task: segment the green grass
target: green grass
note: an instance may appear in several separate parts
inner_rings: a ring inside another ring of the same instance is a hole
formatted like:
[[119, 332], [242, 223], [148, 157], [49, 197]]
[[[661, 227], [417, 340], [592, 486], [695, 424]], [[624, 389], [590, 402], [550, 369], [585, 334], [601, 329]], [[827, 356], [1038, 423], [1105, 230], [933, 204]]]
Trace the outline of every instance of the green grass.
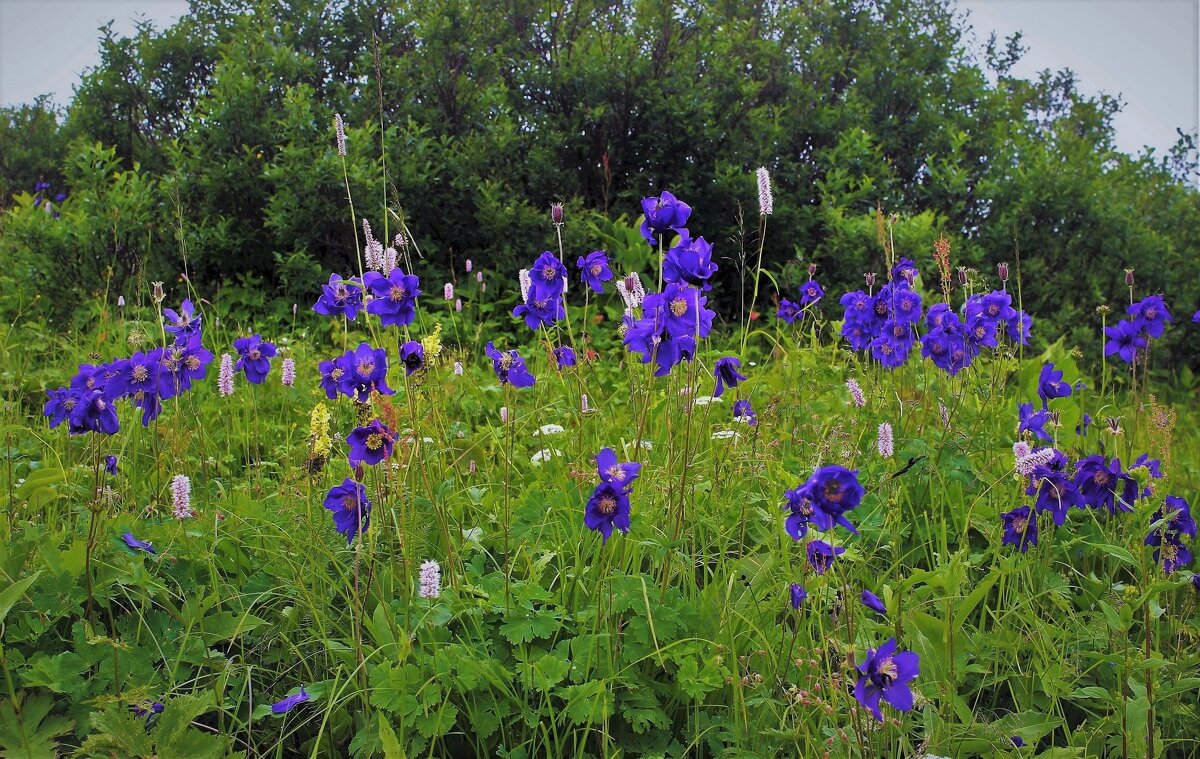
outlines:
[[[1197, 398], [1150, 384], [1131, 394], [1120, 368], [1110, 367], [1105, 397], [1093, 388], [1055, 402], [1057, 446], [1073, 459], [1098, 452], [1130, 464], [1143, 451], [1163, 460], [1166, 475], [1129, 515], [1076, 510], [1058, 530], [1042, 515], [1040, 543], [1023, 555], [1001, 544], [1001, 513], [1030, 501], [1012, 468], [1017, 402], [1032, 400], [1043, 359], [1098, 389], [1060, 344], [1039, 355], [986, 355], [954, 379], [915, 358], [895, 373], [880, 371], [811, 329], [789, 333], [772, 325], [749, 334], [743, 362], [749, 380], [719, 403], [690, 402], [712, 392], [714, 359], [736, 351], [742, 336], [728, 331], [706, 342], [697, 361], [659, 379], [619, 347], [611, 296], [599, 326], [572, 309], [574, 340], [596, 347], [598, 358], [559, 375], [546, 364], [551, 334], [499, 341], [521, 350], [539, 381], [530, 389], [500, 388], [482, 351], [493, 313], [471, 297], [462, 316], [427, 296], [413, 338], [442, 323], [445, 349], [428, 371], [406, 379], [395, 366], [398, 329], [343, 327], [303, 310], [289, 328], [260, 330], [298, 363], [297, 387], [280, 386], [277, 361], [266, 384], [218, 396], [215, 372], [144, 429], [125, 401], [118, 435], [71, 437], [40, 419], [43, 388], [67, 383], [77, 362], [128, 355], [130, 334], [160, 335], [153, 306], [119, 311], [96, 304], [92, 329], [65, 337], [18, 317], [0, 337], [5, 396], [0, 490], [9, 497], [0, 525], [0, 618], [4, 622], [0, 749], [6, 757], [41, 757], [77, 749], [85, 756], [574, 756], [1049, 756], [1116, 756], [1187, 755], [1200, 751], [1197, 597], [1188, 568], [1166, 577], [1142, 541], [1165, 494], [1197, 501]], [[407, 432], [393, 459], [364, 473], [374, 508], [365, 538], [349, 547], [321, 504], [327, 489], [350, 476], [345, 441], [358, 413], [349, 400], [325, 401], [315, 366], [361, 340], [390, 348], [394, 396], [374, 399], [368, 412]], [[783, 492], [832, 462], [856, 469], [868, 495], [850, 516], [861, 532], [809, 533], [848, 548], [828, 574], [817, 577], [783, 527]], [[914, 710], [886, 708], [882, 726], [855, 705], [852, 664], [891, 637], [921, 657]], [[582, 523], [584, 505], [597, 479], [591, 459], [603, 445], [644, 465], [632, 494], [632, 529], [604, 543]], [[309, 417], [318, 400], [331, 410], [333, 450], [325, 467], [309, 466]], [[204, 343], [218, 355], [248, 326], [210, 309]], [[190, 476], [194, 519], [171, 519], [169, 480]], [[430, 558], [442, 564], [443, 592], [435, 601], [417, 596], [419, 565]], [[731, 421], [733, 396], [751, 399], [759, 415], [756, 428]], [[302, 685], [313, 698], [282, 717], [268, 707]], [[883, 460], [874, 447], [883, 420], [895, 426], [895, 456]], [[1150, 391], [1179, 413], [1171, 429], [1154, 422]], [[155, 545], [155, 557], [129, 551], [119, 538], [126, 530]], [[148, 725], [129, 710], [149, 698], [166, 706]], [[868, 395], [863, 410], [849, 404], [845, 380], [856, 377]], [[885, 599], [886, 619], [859, 605], [864, 588]], [[121, 473], [109, 479], [94, 466], [108, 452], [119, 455]], [[788, 603], [790, 582], [802, 582], [810, 596], [797, 612]], [[1088, 436], [1074, 435], [1084, 411], [1097, 420]], [[535, 465], [532, 456], [547, 446], [562, 454]], [[1121, 416], [1121, 435], [1105, 431], [1105, 416]], [[562, 435], [534, 435], [545, 423], [562, 425]]]

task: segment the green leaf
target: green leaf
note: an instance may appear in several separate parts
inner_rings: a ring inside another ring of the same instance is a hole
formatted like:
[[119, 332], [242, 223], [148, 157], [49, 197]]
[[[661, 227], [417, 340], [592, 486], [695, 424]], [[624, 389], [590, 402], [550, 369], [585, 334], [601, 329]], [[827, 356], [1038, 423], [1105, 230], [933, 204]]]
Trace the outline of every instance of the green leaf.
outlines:
[[612, 715], [613, 695], [605, 682], [596, 680], [569, 687], [563, 691], [566, 702], [566, 712], [574, 724], [597, 724]]
[[16, 602], [37, 579], [41, 573], [41, 569], [30, 576], [13, 584], [0, 593], [0, 624], [4, 621], [8, 613]]
[[379, 737], [384, 755], [384, 759], [405, 759], [406, 755], [389, 721], [381, 715], [379, 719]]
[[74, 726], [74, 721], [66, 717], [57, 715], [50, 716], [52, 701], [48, 695], [24, 696], [23, 702], [15, 703], [7, 699], [0, 703], [0, 748], [4, 749], [3, 756], [7, 759], [54, 759], [59, 755], [57, 738], [69, 732]]

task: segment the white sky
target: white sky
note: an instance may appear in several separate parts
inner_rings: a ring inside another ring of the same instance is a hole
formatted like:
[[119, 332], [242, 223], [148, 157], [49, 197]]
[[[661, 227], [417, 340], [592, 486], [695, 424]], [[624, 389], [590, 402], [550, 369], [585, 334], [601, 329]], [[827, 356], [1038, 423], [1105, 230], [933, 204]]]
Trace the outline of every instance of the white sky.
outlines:
[[[970, 11], [980, 49], [993, 28], [1002, 37], [1019, 29], [1029, 50], [1013, 73], [1031, 78], [1038, 70], [1069, 67], [1077, 73], [1084, 92], [1120, 94], [1126, 105], [1115, 121], [1118, 147], [1134, 154], [1144, 145], [1154, 146], [1160, 155], [1176, 141], [1175, 127], [1193, 131], [1200, 122], [1200, 0], [959, 0], [959, 6]], [[159, 28], [170, 24], [187, 11], [187, 0], [0, 0], [0, 105], [13, 105], [47, 92], [60, 104], [68, 102], [83, 70], [98, 62], [98, 27], [113, 19], [119, 32], [131, 33], [136, 17], [153, 21]]]

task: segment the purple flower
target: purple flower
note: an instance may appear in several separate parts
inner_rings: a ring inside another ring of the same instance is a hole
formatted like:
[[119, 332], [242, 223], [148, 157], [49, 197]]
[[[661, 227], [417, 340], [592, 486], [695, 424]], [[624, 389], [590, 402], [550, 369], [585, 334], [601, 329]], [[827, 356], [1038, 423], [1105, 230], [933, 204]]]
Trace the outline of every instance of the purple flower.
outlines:
[[516, 350], [501, 352], [495, 348], [493, 342], [489, 341], [484, 352], [492, 359], [494, 371], [501, 385], [511, 384], [515, 387], [529, 387], [535, 384], [536, 380], [526, 367], [525, 363]]
[[731, 388], [748, 379], [739, 373], [740, 365], [740, 359], [730, 356], [718, 359], [714, 367], [715, 385], [714, 397], [721, 397], [727, 386]]
[[156, 395], [158, 391], [158, 375], [160, 371], [161, 348], [147, 352], [137, 352], [127, 359], [115, 360], [110, 366], [113, 373], [103, 386], [106, 397], [113, 399], [123, 397], [135, 398], [138, 394], [149, 395]]
[[818, 575], [823, 575], [832, 565], [836, 557], [846, 551], [845, 547], [835, 547], [821, 540], [813, 540], [808, 543], [806, 551], [809, 564]]
[[260, 384], [264, 382], [270, 369], [270, 359], [277, 354], [276, 345], [263, 341], [257, 333], [249, 337], [235, 339], [233, 346], [240, 356], [235, 365], [235, 370], [244, 372], [249, 382], [253, 384]]
[[545, 251], [537, 258], [529, 272], [531, 288], [530, 298], [534, 297], [533, 292], [538, 293], [538, 297], [547, 301], [559, 300], [565, 289], [568, 273], [566, 267], [561, 260], [550, 251]]
[[321, 383], [330, 399], [335, 398], [336, 392], [340, 392], [360, 402], [366, 402], [374, 390], [385, 396], [396, 393], [387, 383], [388, 362], [386, 349], [373, 347], [367, 343], [361, 343], [358, 347], [335, 360], [320, 363]]
[[348, 477], [341, 485], [333, 487], [327, 494], [323, 506], [331, 512], [337, 531], [346, 536], [348, 544], [352, 542], [355, 536], [368, 528], [371, 505], [364, 486]]
[[641, 202], [644, 219], [640, 228], [641, 234], [652, 247], [657, 243], [655, 235], [673, 230], [685, 238], [689, 235], [685, 226], [691, 213], [691, 207], [676, 198], [672, 193], [665, 191], [660, 196], [644, 198]]
[[1075, 485], [1084, 503], [1091, 508], [1106, 508], [1110, 514], [1115, 514], [1118, 510], [1127, 512], [1132, 511], [1132, 505], [1138, 496], [1138, 483], [1123, 470], [1119, 458], [1107, 463], [1102, 455], [1093, 455], [1080, 460], [1076, 463]]
[[663, 280], [667, 283], [686, 283], [707, 291], [711, 289], [710, 278], [717, 270], [717, 266], [712, 260], [712, 246], [701, 237], [695, 239], [685, 236], [680, 243], [669, 250], [663, 260]]
[[893, 267], [892, 274], [893, 278], [898, 281], [904, 281], [910, 284], [919, 273], [913, 260], [902, 257], [898, 263]]
[[532, 285], [528, 291], [525, 301], [514, 308], [513, 316], [523, 318], [526, 324], [530, 329], [535, 330], [542, 326], [551, 326], [557, 321], [566, 317], [562, 299], [562, 292], [550, 292]]
[[1147, 335], [1152, 338], [1161, 338], [1166, 324], [1174, 321], [1169, 312], [1162, 295], [1151, 295], [1136, 303], [1132, 304], [1127, 308], [1127, 312], [1135, 322], [1140, 323], [1141, 329]]
[[[112, 435], [119, 431], [119, 422], [113, 403], [104, 397], [104, 393], [100, 390], [82, 391], [69, 391], [64, 388], [60, 388], [64, 396], [56, 396], [52, 393], [43, 415], [51, 416], [51, 427], [65, 419], [68, 423], [68, 433], [72, 435], [84, 434], [88, 432], [98, 432], [108, 435]], [[51, 408], [57, 403], [57, 408]]]
[[1180, 538], [1179, 533], [1171, 532], [1166, 532], [1161, 542], [1153, 551], [1153, 558], [1156, 563], [1161, 563], [1165, 574], [1171, 574], [1180, 568], [1189, 565], [1193, 559], [1193, 554]]
[[1029, 506], [1023, 505], [1001, 515], [1004, 527], [1002, 545], [1012, 545], [1018, 548], [1024, 554], [1030, 545], [1038, 545], [1038, 530], [1036, 516]]
[[148, 720], [153, 716], [162, 713], [165, 707], [163, 703], [147, 700], [138, 705], [130, 706], [136, 716]]
[[1031, 317], [1025, 311], [1018, 311], [1015, 316], [1007, 321], [1006, 328], [1009, 339], [1015, 343], [1024, 346], [1028, 345], [1032, 323]]
[[868, 709], [882, 723], [883, 718], [880, 708], [880, 699], [900, 711], [905, 712], [913, 709], [913, 694], [908, 684], [919, 675], [919, 657], [913, 652], [896, 652], [897, 646], [895, 639], [891, 638], [877, 650], [868, 649], [866, 657], [858, 666], [860, 674], [854, 688], [854, 694], [859, 704]]
[[663, 322], [667, 334], [675, 339], [687, 337], [698, 339], [709, 335], [715, 313], [706, 307], [707, 297], [702, 295], [699, 290], [679, 283], [672, 283], [665, 286], [662, 293], [648, 295], [643, 302], [643, 313], [657, 311]]
[[600, 532], [605, 544], [615, 528], [626, 533], [630, 526], [630, 504], [626, 492], [611, 482], [605, 481], [597, 485], [586, 506], [584, 518], [584, 523], [587, 528]]
[[393, 454], [395, 438], [394, 433], [390, 430], [377, 418], [365, 426], [356, 427], [346, 439], [349, 446], [348, 460], [351, 467], [357, 467], [363, 464], [376, 465]]
[[573, 349], [568, 346], [560, 346], [553, 349], [553, 354], [556, 365], [558, 369], [577, 365], [577, 358]]
[[803, 602], [807, 597], [807, 593], [803, 586], [798, 583], [792, 582], [789, 589], [792, 609], [799, 609]]
[[408, 326], [415, 318], [416, 298], [421, 294], [418, 277], [406, 274], [397, 266], [387, 276], [375, 271], [368, 272], [364, 275], [363, 284], [373, 297], [366, 305], [367, 313], [380, 316], [382, 325]]
[[786, 299], [781, 299], [776, 316], [789, 325], [794, 323], [796, 319], [802, 317], [803, 311], [800, 305]]
[[1152, 529], [1145, 540], [1145, 545], [1159, 545], [1164, 534], [1174, 533], [1178, 535], [1186, 535], [1194, 539], [1197, 537], [1197, 524], [1190, 512], [1190, 506], [1184, 498], [1169, 496], [1165, 498], [1164, 505], [1154, 513], [1151, 519], [1152, 524], [1164, 521], [1159, 527]]
[[193, 382], [204, 379], [207, 373], [207, 368], [214, 360], [214, 355], [204, 347], [201, 341], [201, 336], [198, 332], [186, 337], [181, 335], [174, 344], [162, 349], [159, 363], [157, 393], [161, 399], [169, 399], [185, 391], [190, 390]]
[[1032, 402], [1018, 404], [1018, 414], [1019, 418], [1018, 435], [1027, 431], [1031, 433], [1039, 439], [1047, 441], [1053, 440], [1044, 427], [1049, 419], [1047, 411], [1043, 410], [1034, 411]]
[[201, 317], [195, 313], [194, 305], [188, 298], [182, 301], [179, 313], [167, 307], [163, 311], [166, 321], [164, 325], [165, 330], [179, 338], [186, 338], [200, 332], [201, 326]]
[[598, 250], [578, 258], [577, 265], [581, 273], [581, 281], [586, 284], [596, 293], [604, 293], [603, 283], [613, 279], [613, 273], [610, 267], [606, 251]]
[[860, 601], [862, 605], [882, 615], [886, 616], [886, 607], [880, 598], [873, 593], [867, 590], [863, 590], [860, 597]]
[[1105, 333], [1108, 338], [1104, 350], [1105, 356], [1118, 355], [1125, 363], [1133, 363], [1139, 350], [1146, 347], [1146, 342], [1136, 321], [1122, 320], [1113, 326], [1104, 328]]
[[658, 366], [655, 372], [656, 377], [666, 376], [673, 367], [684, 360], [691, 360], [695, 353], [696, 341], [692, 336], [674, 337], [665, 330], [666, 322], [666, 310], [663, 306], [663, 295], [653, 294], [645, 297], [645, 317], [636, 320], [626, 314], [623, 322], [625, 333], [623, 341], [629, 351], [642, 353], [642, 363], [655, 362]]
[[923, 310], [923, 303], [920, 294], [906, 287], [897, 287], [892, 289], [888, 304], [891, 318], [896, 321], [906, 324], [914, 324], [920, 321]]
[[276, 714], [282, 714], [287, 712], [299, 704], [310, 700], [310, 696], [306, 692], [303, 686], [301, 686], [298, 693], [292, 694], [277, 702], [271, 706], [271, 711]]
[[1053, 363], [1044, 364], [1039, 377], [1038, 394], [1043, 400], [1043, 409], [1047, 408], [1049, 399], [1069, 397], [1073, 391], [1071, 385], [1062, 380], [1063, 372], [1056, 369]]
[[758, 423], [756, 414], [749, 400], [743, 399], [735, 402], [732, 409], [734, 420], [740, 422], [756, 427]]
[[634, 481], [639, 475], [642, 464], [635, 462], [619, 463], [616, 454], [611, 448], [605, 447], [596, 455], [595, 459], [598, 475], [602, 481], [613, 485], [627, 492]]
[[122, 537], [127, 546], [135, 550], [140, 550], [152, 554], [157, 553], [150, 543], [142, 541], [136, 538], [132, 533], [127, 532], [122, 534]]
[[785, 531], [796, 541], [803, 539], [806, 535], [815, 511], [812, 501], [804, 484], [797, 488], [785, 491], [785, 510], [790, 511], [785, 520]]
[[359, 312], [363, 307], [363, 284], [361, 278], [353, 276], [347, 279], [336, 273], [331, 273], [327, 284], [322, 285], [322, 294], [312, 308], [315, 313], [331, 316], [341, 316], [351, 321], [355, 320]]
[[839, 524], [857, 535], [857, 529], [844, 517], [845, 513], [856, 508], [866, 492], [857, 479], [857, 470], [849, 470], [839, 465], [827, 465], [817, 469], [809, 479], [800, 489], [811, 499], [814, 510], [811, 520], [818, 529], [825, 530], [833, 529], [834, 524]]
[[1194, 314], [1192, 318], [1192, 322], [1195, 323], [1200, 323], [1200, 310], [1197, 310]]
[[401, 345], [399, 351], [400, 357], [405, 369], [406, 376], [425, 368], [425, 355], [424, 348], [421, 342], [409, 340]]
[[[1065, 523], [1068, 510], [1073, 507], [1082, 509], [1083, 501], [1074, 483], [1065, 471], [1046, 465], [1036, 465], [1030, 477], [1030, 482], [1025, 491], [1027, 495], [1036, 495], [1035, 506], [1037, 513], [1051, 512], [1055, 525], [1060, 526]], [[1034, 532], [1036, 544], [1036, 526]]]
[[110, 475], [116, 475], [118, 472], [118, 461], [117, 456], [109, 454], [105, 458], [105, 462], [104, 467], [106, 472]]
[[799, 287], [800, 297], [800, 303], [803, 307], [815, 303], [823, 297], [825, 292], [821, 285], [816, 280], [810, 280]]

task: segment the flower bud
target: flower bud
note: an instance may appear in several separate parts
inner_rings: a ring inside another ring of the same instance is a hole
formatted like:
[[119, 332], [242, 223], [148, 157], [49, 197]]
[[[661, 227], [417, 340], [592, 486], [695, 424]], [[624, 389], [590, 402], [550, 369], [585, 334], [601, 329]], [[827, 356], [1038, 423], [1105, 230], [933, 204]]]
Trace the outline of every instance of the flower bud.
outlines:
[[818, 266], [814, 263], [810, 263], [808, 267], [808, 274], [811, 279], [815, 274]]
[[1009, 264], [1006, 262], [1002, 262], [998, 264], [998, 271], [999, 277], [1001, 281], [1006, 283], [1009, 278]]
[[465, 273], [472, 273], [473, 264], [471, 259], [467, 259], [465, 262]]
[[562, 203], [553, 203], [551, 206], [551, 217], [554, 225], [559, 226], [563, 224], [564, 218], [564, 211]]
[[165, 298], [165, 295], [163, 287], [163, 282], [159, 281], [150, 283], [152, 284], [152, 299], [155, 304], [161, 304]]
[[868, 287], [872, 287], [875, 285], [877, 276], [875, 272], [864, 274], [865, 281]]
[[1134, 269], [1130, 268], [1125, 270], [1125, 281], [1128, 287], [1134, 287]]

